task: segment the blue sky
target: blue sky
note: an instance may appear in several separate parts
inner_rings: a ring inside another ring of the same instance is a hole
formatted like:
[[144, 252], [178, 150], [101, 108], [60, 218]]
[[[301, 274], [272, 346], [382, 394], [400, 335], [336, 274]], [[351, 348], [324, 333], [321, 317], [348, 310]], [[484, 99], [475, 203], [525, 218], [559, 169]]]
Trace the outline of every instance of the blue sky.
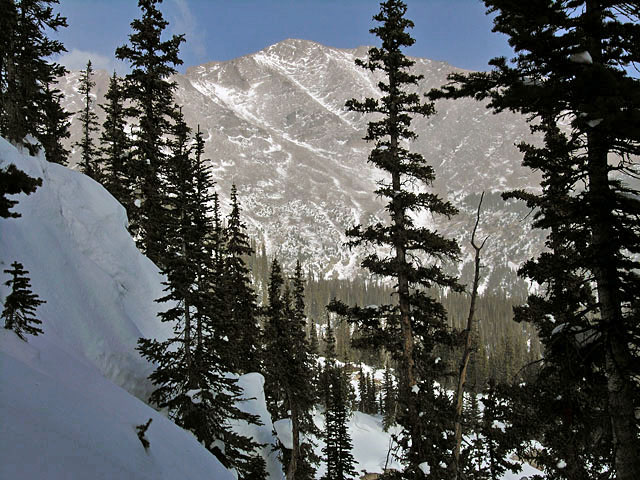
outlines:
[[[301, 38], [340, 48], [354, 48], [358, 46], [376, 44], [376, 39], [369, 31], [375, 24], [371, 18], [379, 9], [379, 0], [165, 0], [159, 7], [170, 24], [168, 33], [185, 33], [187, 41], [181, 48], [182, 68], [211, 61], [224, 61], [257, 51], [287, 38]], [[491, 32], [491, 19], [486, 16], [483, 3], [479, 0], [404, 0], [408, 7], [407, 17], [416, 23], [412, 33], [417, 43], [406, 52], [410, 55], [445, 61], [458, 67], [474, 70], [486, 70], [489, 58], [502, 55], [510, 56], [511, 52], [504, 36]], [[141, 15], [136, 0], [61, 0], [56, 10], [67, 17], [69, 27], [61, 30], [57, 37], [63, 41], [68, 52], [57, 60], [72, 69], [82, 69], [90, 57], [95, 68], [116, 69], [123, 72], [124, 67], [115, 63], [114, 51], [117, 46], [127, 44], [131, 20]]]

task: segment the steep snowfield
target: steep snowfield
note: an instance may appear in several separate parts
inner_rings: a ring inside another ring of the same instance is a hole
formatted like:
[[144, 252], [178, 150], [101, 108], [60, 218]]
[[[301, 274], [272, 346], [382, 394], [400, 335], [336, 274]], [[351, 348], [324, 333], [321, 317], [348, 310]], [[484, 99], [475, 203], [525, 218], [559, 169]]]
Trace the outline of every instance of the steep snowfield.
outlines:
[[[0, 432], [0, 478], [8, 480], [107, 479], [165, 480], [211, 478], [223, 480], [234, 478], [227, 470], [189, 434], [158, 413], [99, 374], [97, 370], [84, 363], [57, 344], [57, 340], [46, 333], [41, 340], [31, 339], [28, 345], [12, 332], [2, 329], [0, 333]], [[146, 452], [137, 437], [135, 426], [146, 423], [149, 418], [153, 419], [146, 434], [151, 446]]]
[[134, 351], [139, 336], [156, 336], [164, 339], [170, 334], [169, 325], [162, 325], [155, 319], [160, 306], [153, 301], [162, 294], [161, 278], [155, 265], [138, 251], [126, 229], [126, 214], [124, 209], [103, 187], [84, 175], [41, 159], [22, 155], [4, 140], [0, 140], [0, 165], [3, 169], [11, 162], [31, 176], [42, 178], [43, 184], [34, 194], [17, 196], [18, 204], [14, 211], [22, 214], [22, 218], [2, 220], [0, 261], [4, 270], [14, 260], [21, 262], [30, 273], [33, 289], [46, 303], [38, 308], [38, 316], [43, 319], [45, 335], [29, 341], [36, 347], [46, 338], [98, 368], [106, 377], [141, 398], [146, 398], [150, 387], [146, 380], [151, 367]]
[[[21, 262], [30, 273], [33, 290], [48, 303], [39, 307], [37, 315], [43, 322], [44, 335], [21, 340], [11, 331], [0, 328], [0, 479], [203, 479], [233, 479], [232, 475], [190, 435], [131, 394], [145, 398], [151, 389], [146, 377], [152, 367], [133, 350], [140, 335], [162, 338], [169, 334], [168, 328], [156, 320], [158, 306], [153, 300], [161, 294], [161, 278], [156, 267], [138, 251], [125, 229], [126, 217], [123, 208], [99, 185], [86, 176], [43, 160], [24, 155], [0, 138], [0, 169], [12, 163], [30, 175], [43, 178], [43, 184], [33, 195], [14, 196], [20, 203], [14, 210], [22, 214], [22, 218], [0, 220], [0, 259], [3, 271], [14, 260]], [[150, 418], [154, 419], [146, 433], [151, 445], [147, 453], [137, 437], [135, 426], [145, 423]], [[264, 406], [252, 401], [245, 407], [264, 412]], [[9, 291], [3, 284], [0, 296], [3, 300]]]

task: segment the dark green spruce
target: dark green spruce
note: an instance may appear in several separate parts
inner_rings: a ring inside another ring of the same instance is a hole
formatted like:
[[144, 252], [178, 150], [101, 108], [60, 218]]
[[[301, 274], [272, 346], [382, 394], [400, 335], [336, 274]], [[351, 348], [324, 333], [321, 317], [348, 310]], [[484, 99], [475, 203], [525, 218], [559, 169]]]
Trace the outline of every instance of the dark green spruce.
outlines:
[[324, 433], [325, 445], [322, 450], [326, 465], [326, 472], [321, 480], [344, 480], [357, 478], [355, 467], [355, 461], [352, 453], [353, 445], [348, 429], [348, 424], [351, 413], [348, 406], [348, 383], [349, 379], [337, 365], [335, 359], [326, 358], [326, 371], [328, 387], [327, 395], [328, 399], [327, 406], [325, 410], [325, 429]]
[[129, 214], [135, 208], [131, 181], [129, 170], [130, 141], [125, 130], [127, 113], [124, 103], [124, 89], [123, 81], [114, 73], [110, 79], [108, 89], [105, 95], [105, 103], [100, 106], [106, 117], [102, 127], [100, 138], [100, 162], [103, 166], [102, 182], [105, 187], [125, 208]]
[[32, 292], [28, 273], [20, 262], [14, 261], [11, 265], [11, 269], [4, 270], [4, 273], [11, 275], [11, 279], [3, 283], [12, 289], [4, 302], [4, 307], [1, 316], [5, 321], [5, 328], [14, 331], [21, 339], [26, 340], [25, 335], [31, 335], [36, 336], [44, 331], [38, 325], [43, 323], [35, 315], [38, 306], [46, 302]]
[[374, 193], [385, 201], [389, 221], [366, 226], [358, 225], [347, 232], [350, 247], [384, 247], [390, 250], [390, 254], [369, 253], [361, 265], [375, 275], [391, 279], [395, 285], [396, 304], [364, 308], [351, 308], [335, 303], [331, 306], [336, 312], [347, 316], [361, 331], [360, 344], [383, 347], [398, 360], [399, 388], [397, 420], [405, 432], [401, 439], [406, 467], [403, 478], [425, 478], [418, 465], [428, 461], [433, 479], [443, 475], [440, 465], [451, 447], [447, 433], [452, 412], [444, 396], [435, 394], [436, 380], [442, 373], [442, 365], [435, 362], [433, 351], [437, 344], [454, 342], [447, 324], [446, 312], [440, 303], [427, 293], [427, 289], [438, 287], [459, 291], [463, 288], [441, 269], [442, 261], [455, 260], [460, 252], [457, 243], [428, 228], [415, 225], [413, 215], [429, 214], [450, 217], [458, 212], [453, 206], [428, 190], [435, 177], [434, 170], [421, 155], [407, 150], [407, 142], [417, 138], [410, 126], [414, 115], [428, 116], [434, 112], [433, 104], [422, 103], [420, 97], [411, 91], [423, 77], [410, 73], [414, 62], [404, 55], [403, 48], [413, 45], [414, 41], [408, 31], [414, 23], [405, 18], [406, 5], [398, 0], [389, 0], [381, 4], [380, 11], [374, 18], [379, 25], [370, 31], [381, 40], [381, 47], [370, 49], [368, 59], [356, 61], [359, 66], [381, 74], [383, 79], [379, 84], [382, 94], [381, 99], [349, 100], [346, 105], [350, 110], [367, 114], [378, 114], [378, 119], [369, 123], [365, 139], [375, 143], [368, 160], [385, 173], [386, 178]]
[[511, 110], [529, 116], [532, 130], [542, 135], [543, 145], [522, 144], [523, 164], [542, 174], [541, 194], [517, 191], [507, 196], [522, 199], [536, 211], [535, 227], [548, 230], [547, 251], [524, 265], [520, 272], [545, 288], [516, 311], [516, 320], [535, 325], [544, 346], [544, 364], [532, 390], [515, 393], [522, 402], [532, 401], [531, 407], [545, 423], [533, 435], [548, 437], [545, 453], [537, 459], [554, 478], [598, 478], [599, 471], [609, 471], [621, 480], [631, 480], [640, 477], [638, 401], [639, 327], [637, 311], [639, 233], [638, 166], [634, 158], [640, 154], [640, 79], [629, 74], [640, 61], [640, 13], [637, 2], [590, 0], [536, 0], [525, 2], [510, 0], [484, 0], [489, 12], [494, 15], [494, 31], [507, 35], [517, 55], [511, 62], [504, 57], [491, 60], [491, 72], [451, 75], [451, 83], [431, 96], [486, 98], [494, 111]]
[[31, 135], [45, 148], [48, 160], [57, 163], [66, 164], [66, 151], [60, 146], [60, 139], [68, 137], [68, 126], [65, 122], [67, 116], [60, 106], [60, 92], [55, 87], [55, 79], [63, 75], [66, 71], [64, 67], [48, 59], [66, 50], [61, 42], [48, 37], [48, 31], [56, 32], [59, 28], [67, 26], [66, 19], [53, 12], [53, 5], [58, 4], [58, 0], [23, 0], [19, 2], [8, 0], [1, 0], [0, 41], [0, 135], [16, 145], [26, 145], [33, 154], [38, 150], [38, 146], [26, 136]]
[[258, 319], [256, 295], [251, 284], [251, 280], [245, 259], [253, 253], [246, 232], [246, 227], [241, 218], [241, 211], [236, 188], [233, 184], [231, 191], [231, 211], [227, 219], [227, 224], [224, 234], [226, 242], [224, 273], [224, 281], [226, 285], [226, 296], [225, 307], [228, 311], [228, 320], [231, 325], [230, 337], [234, 340], [231, 354], [235, 365], [234, 371], [241, 373], [256, 372], [260, 370], [259, 354], [258, 350], [261, 335]]
[[[225, 466], [236, 468], [242, 478], [256, 467], [256, 443], [234, 432], [229, 424], [236, 419], [258, 424], [258, 418], [239, 409], [237, 402], [241, 400], [241, 391], [235, 379], [226, 375], [231, 369], [220, 361], [219, 346], [208, 296], [211, 281], [200, 277], [214, 271], [211, 265], [202, 261], [206, 258], [203, 254], [206, 241], [212, 234], [212, 226], [206, 223], [204, 229], [200, 220], [210, 212], [202, 211], [208, 204], [202, 195], [203, 189], [199, 188], [198, 168], [192, 157], [190, 130], [184, 122], [181, 112], [177, 110], [175, 123], [171, 131], [170, 158], [165, 174], [168, 196], [164, 207], [167, 211], [168, 227], [165, 240], [167, 248], [163, 271], [167, 279], [165, 283], [165, 296], [156, 301], [163, 303], [171, 302], [171, 307], [160, 314], [161, 321], [173, 323], [174, 336], [163, 342], [152, 339], [139, 338], [138, 349], [144, 357], [156, 364], [156, 369], [149, 377], [156, 387], [150, 399], [156, 406], [168, 408], [171, 418], [179, 425], [193, 432], [200, 442], [220, 459]], [[224, 453], [216, 443], [221, 441], [225, 446]]]
[[128, 173], [134, 184], [134, 207], [129, 213], [130, 229], [142, 251], [160, 267], [164, 263], [166, 223], [164, 207], [167, 195], [162, 174], [167, 164], [166, 136], [171, 130], [175, 114], [174, 93], [177, 84], [168, 78], [176, 72], [175, 67], [182, 64], [179, 54], [180, 45], [184, 40], [184, 35], [174, 35], [167, 40], [162, 40], [161, 36], [168, 25], [158, 7], [162, 0], [139, 0], [138, 4], [141, 10], [141, 18], [130, 23], [133, 31], [129, 36], [129, 44], [116, 48], [116, 57], [131, 64], [131, 71], [125, 77], [125, 100], [131, 103], [130, 115], [134, 119], [131, 157], [129, 163]]
[[81, 70], [80, 85], [78, 91], [83, 97], [83, 109], [79, 112], [79, 120], [81, 124], [82, 133], [81, 140], [74, 144], [80, 149], [80, 166], [83, 173], [100, 182], [102, 177], [101, 167], [99, 162], [98, 149], [93, 138], [98, 130], [98, 117], [94, 110], [94, 102], [92, 98], [92, 89], [95, 85], [93, 78], [93, 70], [91, 61], [88, 60], [85, 70]]
[[42, 179], [31, 177], [24, 172], [20, 170], [13, 164], [9, 164], [6, 169], [0, 169], [0, 217], [5, 218], [18, 218], [22, 215], [11, 209], [20, 202], [17, 200], [7, 198], [7, 195], [14, 195], [23, 193], [28, 195], [36, 191], [37, 187], [42, 185]]
[[285, 418], [291, 418], [293, 445], [291, 450], [282, 447], [282, 457], [287, 480], [314, 479], [316, 458], [313, 452], [311, 436], [317, 433], [311, 415], [315, 400], [315, 394], [313, 390], [313, 366], [306, 335], [306, 323], [304, 299], [304, 283], [301, 265], [297, 263], [294, 276], [289, 283], [285, 282], [280, 265], [275, 259], [272, 264], [272, 269], [268, 295], [269, 302], [265, 309], [264, 344], [263, 359], [267, 405], [274, 421]]

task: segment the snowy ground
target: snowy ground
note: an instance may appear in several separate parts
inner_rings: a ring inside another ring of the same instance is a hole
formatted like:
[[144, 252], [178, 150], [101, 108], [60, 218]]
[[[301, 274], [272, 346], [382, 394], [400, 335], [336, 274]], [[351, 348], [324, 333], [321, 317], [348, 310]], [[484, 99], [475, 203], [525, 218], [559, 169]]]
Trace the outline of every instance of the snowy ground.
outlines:
[[[14, 260], [21, 262], [30, 273], [33, 290], [48, 303], [39, 306], [37, 315], [43, 322], [44, 335], [20, 340], [12, 331], [0, 330], [0, 479], [199, 479], [203, 478], [232, 479], [232, 475], [188, 433], [178, 427], [137, 398], [146, 398], [151, 388], [146, 378], [152, 367], [134, 351], [138, 336], [165, 338], [169, 333], [168, 328], [156, 320], [158, 306], [153, 300], [161, 294], [161, 278], [155, 266], [139, 252], [125, 229], [126, 217], [124, 210], [102, 187], [86, 176], [43, 160], [23, 155], [0, 138], [0, 169], [12, 163], [30, 175], [43, 179], [43, 184], [34, 194], [14, 196], [20, 203], [14, 210], [22, 214], [22, 219], [1, 219], [0, 258], [3, 271]], [[135, 426], [146, 422], [150, 418], [154, 419], [146, 432], [151, 446], [146, 452], [137, 437]], [[3, 285], [0, 291], [3, 300], [9, 290]]]
[[[14, 261], [20, 261], [30, 273], [33, 290], [46, 302], [37, 311], [45, 334], [22, 341], [12, 331], [0, 330], [0, 478], [9, 480], [106, 479], [231, 479], [235, 476], [227, 470], [189, 434], [144, 403], [152, 388], [147, 379], [152, 367], [134, 351], [139, 336], [163, 339], [170, 335], [169, 325], [157, 321], [158, 304], [153, 301], [162, 295], [161, 277], [156, 267], [138, 251], [126, 230], [126, 211], [98, 184], [80, 173], [22, 154], [0, 137], [0, 169], [12, 163], [32, 176], [42, 178], [44, 183], [32, 196], [15, 195], [22, 218], [0, 220], [0, 268], [4, 270]], [[354, 412], [349, 424], [358, 471], [380, 472], [386, 463], [390, 434], [382, 431], [380, 418]], [[238, 380], [250, 400], [240, 407], [259, 416], [264, 426], [236, 425], [236, 429], [266, 445], [262, 453], [267, 461], [269, 479], [282, 479], [282, 468], [271, 449], [274, 443], [273, 426], [265, 407], [262, 375], [249, 373]], [[151, 445], [148, 451], [143, 448], [134, 427], [153, 419], [146, 435]], [[284, 439], [288, 425], [275, 425]], [[319, 412], [314, 419], [322, 429], [324, 418]], [[3, 301], [9, 290], [2, 284], [0, 297]], [[507, 480], [532, 474], [526, 471]], [[389, 467], [398, 466], [389, 458]], [[318, 454], [323, 445], [318, 441]], [[325, 472], [321, 465], [318, 476]]]

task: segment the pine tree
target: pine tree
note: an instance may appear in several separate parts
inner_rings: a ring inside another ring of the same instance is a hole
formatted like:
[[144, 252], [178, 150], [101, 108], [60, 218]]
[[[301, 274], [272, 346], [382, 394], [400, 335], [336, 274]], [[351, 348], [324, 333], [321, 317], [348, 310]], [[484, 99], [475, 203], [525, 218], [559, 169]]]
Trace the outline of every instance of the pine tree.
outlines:
[[[240, 400], [241, 392], [236, 380], [225, 373], [230, 370], [221, 362], [218, 340], [215, 336], [208, 297], [208, 283], [198, 278], [202, 273], [202, 251], [210, 232], [197, 222], [204, 204], [197, 190], [198, 181], [196, 165], [191, 156], [190, 131], [183, 119], [178, 109], [170, 143], [170, 161], [165, 172], [168, 192], [166, 207], [168, 223], [166, 240], [167, 250], [163, 272], [166, 276], [166, 295], [156, 301], [163, 303], [171, 301], [171, 307], [160, 315], [161, 321], [173, 323], [175, 336], [163, 342], [152, 339], [139, 338], [138, 349], [144, 357], [156, 363], [157, 368], [149, 377], [157, 387], [149, 399], [160, 407], [167, 407], [171, 417], [179, 425], [193, 432], [198, 439], [227, 466], [236, 468], [243, 475], [257, 468], [255, 453], [256, 443], [232, 430], [230, 422], [240, 420], [258, 424], [258, 418], [239, 409], [236, 402]], [[219, 447], [219, 441], [225, 444], [224, 454]]]
[[285, 351], [289, 348], [285, 341], [284, 333], [287, 325], [286, 312], [286, 306], [289, 300], [283, 296], [284, 281], [279, 261], [275, 258], [272, 263], [268, 291], [268, 304], [264, 309], [265, 316], [263, 337], [263, 365], [265, 381], [265, 396], [268, 408], [274, 421], [286, 417], [284, 379], [288, 372], [282, 368], [286, 365]]
[[[227, 299], [225, 303], [229, 311], [229, 320], [232, 326], [232, 337], [235, 343], [233, 357], [236, 362], [236, 371], [240, 373], [259, 371], [258, 347], [260, 336], [260, 330], [257, 318], [257, 305], [255, 292], [252, 287], [248, 269], [244, 260], [253, 253], [250, 247], [245, 225], [241, 219], [236, 185], [232, 185], [231, 194], [231, 211], [227, 219], [227, 226], [224, 233], [226, 240], [224, 276], [227, 287]], [[243, 352], [239, 356], [238, 352]]]
[[319, 375], [318, 390], [318, 395], [325, 410], [328, 408], [330, 401], [331, 366], [331, 365], [335, 364], [336, 357], [335, 338], [329, 317], [327, 317], [327, 326], [324, 338], [325, 347], [324, 356], [324, 365]]
[[325, 413], [325, 446], [322, 450], [325, 457], [326, 467], [326, 472], [321, 480], [343, 480], [356, 478], [355, 463], [352, 453], [353, 445], [348, 430], [348, 422], [350, 415], [347, 405], [347, 381], [333, 359], [327, 363], [328, 389], [328, 403]]
[[[350, 100], [346, 106], [353, 111], [378, 114], [380, 119], [369, 123], [366, 140], [376, 142], [368, 160], [384, 172], [388, 179], [380, 182], [375, 194], [386, 200], [390, 223], [355, 227], [346, 233], [351, 239], [349, 246], [384, 246], [392, 251], [387, 255], [369, 254], [361, 264], [372, 273], [394, 280], [398, 304], [372, 308], [347, 308], [334, 304], [334, 310], [349, 317], [358, 324], [365, 342], [371, 345], [378, 341], [399, 360], [399, 399], [398, 422], [405, 430], [403, 447], [407, 467], [403, 475], [423, 477], [418, 465], [426, 461], [432, 465], [432, 476], [440, 476], [439, 465], [448, 448], [443, 442], [441, 430], [446, 430], [446, 417], [450, 416], [443, 397], [434, 395], [435, 379], [442, 367], [433, 361], [432, 353], [437, 343], [454, 341], [447, 326], [445, 310], [439, 302], [428, 295], [426, 289], [438, 286], [460, 291], [461, 287], [454, 278], [444, 273], [440, 265], [443, 260], [455, 260], [460, 252], [456, 242], [445, 238], [436, 231], [415, 225], [412, 215], [423, 212], [450, 217], [457, 212], [453, 206], [425, 188], [432, 184], [436, 174], [419, 153], [408, 151], [404, 144], [417, 136], [410, 128], [413, 115], [431, 115], [434, 111], [433, 104], [423, 104], [417, 94], [407, 92], [423, 78], [409, 72], [414, 63], [403, 54], [402, 49], [413, 44], [414, 40], [408, 32], [414, 23], [404, 17], [407, 5], [398, 0], [382, 2], [380, 13], [373, 17], [380, 25], [370, 30], [381, 39], [381, 48], [370, 48], [368, 60], [358, 60], [357, 64], [373, 72], [381, 71], [385, 79], [379, 85], [383, 95], [382, 99]], [[429, 411], [428, 415], [419, 415], [420, 411]]]
[[358, 383], [359, 401], [358, 408], [361, 412], [366, 413], [367, 411], [366, 398], [367, 400], [367, 391], [368, 383], [363, 370], [362, 365], [360, 365], [358, 377]]
[[62, 143], [63, 139], [69, 138], [70, 135], [69, 128], [70, 123], [68, 119], [72, 115], [63, 109], [60, 103], [63, 96], [62, 92], [56, 88], [52, 89], [50, 83], [44, 84], [44, 93], [41, 100], [41, 113], [40, 122], [37, 128], [36, 137], [44, 149], [46, 158], [50, 162], [66, 166], [69, 152]]
[[[33, 154], [39, 149], [27, 139], [27, 135], [32, 135], [46, 148], [57, 144], [52, 138], [46, 138], [46, 135], [53, 135], [55, 130], [53, 122], [56, 115], [62, 120], [58, 92], [50, 87], [57, 77], [62, 76], [66, 71], [63, 66], [47, 60], [56, 54], [66, 51], [62, 43], [47, 37], [46, 30], [56, 31], [61, 27], [67, 27], [66, 19], [58, 14], [54, 14], [52, 4], [57, 4], [58, 0], [23, 0], [19, 2], [8, 0], [1, 0], [0, 5], [2, 13], [0, 41], [0, 135], [17, 145], [27, 145]], [[47, 151], [49, 157], [58, 162], [65, 159], [52, 152]], [[61, 132], [64, 137], [64, 129], [60, 126]]]
[[25, 336], [27, 334], [36, 336], [44, 331], [38, 327], [42, 322], [35, 317], [36, 308], [46, 302], [39, 299], [38, 295], [32, 292], [28, 273], [20, 262], [14, 261], [11, 265], [11, 269], [4, 270], [4, 273], [10, 274], [12, 278], [4, 283], [6, 286], [11, 287], [11, 291], [4, 301], [4, 308], [0, 318], [5, 318], [5, 328], [12, 330], [22, 339], [26, 341]]
[[304, 297], [304, 284], [301, 265], [297, 263], [295, 273], [291, 283], [293, 291], [284, 282], [278, 261], [274, 260], [269, 288], [269, 303], [265, 328], [265, 389], [273, 418], [283, 418], [290, 415], [292, 425], [293, 449], [283, 455], [288, 480], [314, 478], [315, 469], [313, 465], [316, 460], [309, 438], [317, 432], [311, 416], [315, 398], [312, 377], [313, 372], [305, 330], [306, 323]]
[[177, 83], [168, 80], [169, 76], [176, 73], [175, 67], [183, 63], [178, 56], [180, 44], [184, 41], [184, 35], [174, 35], [164, 42], [160, 37], [168, 24], [157, 7], [161, 0], [139, 0], [138, 4], [142, 12], [141, 18], [130, 23], [134, 32], [129, 35], [130, 44], [116, 48], [116, 58], [131, 63], [131, 72], [125, 76], [125, 97], [131, 104], [131, 116], [135, 118], [129, 174], [134, 182], [135, 203], [140, 206], [130, 212], [130, 228], [143, 252], [153, 261], [161, 266], [164, 262], [165, 228], [166, 221], [164, 207], [167, 195], [162, 179], [162, 172], [166, 167], [167, 157], [165, 148], [166, 142], [165, 137], [170, 131], [175, 111], [173, 96]]
[[18, 218], [22, 215], [11, 210], [19, 201], [10, 199], [5, 195], [14, 195], [24, 193], [28, 195], [34, 192], [38, 186], [42, 186], [42, 179], [31, 177], [24, 172], [20, 170], [13, 164], [9, 164], [6, 169], [0, 169], [0, 218]]
[[[526, 114], [532, 122], [532, 130], [545, 136], [542, 147], [522, 144], [523, 164], [542, 173], [542, 193], [513, 192], [510, 196], [522, 199], [537, 210], [535, 227], [548, 229], [548, 252], [527, 263], [521, 272], [546, 288], [546, 294], [530, 296], [527, 306], [517, 311], [517, 320], [534, 323], [545, 345], [546, 376], [541, 372], [539, 387], [544, 390], [545, 377], [551, 384], [564, 377], [578, 391], [584, 386], [582, 379], [595, 386], [602, 371], [606, 373], [605, 395], [595, 394], [603, 402], [571, 427], [579, 432], [575, 437], [589, 442], [589, 417], [596, 418], [605, 411], [611, 425], [612, 439], [608, 448], [614, 457], [608, 470], [624, 480], [640, 477], [638, 422], [633, 413], [638, 406], [638, 385], [634, 379], [638, 374], [638, 323], [632, 312], [638, 286], [636, 251], [640, 248], [638, 237], [638, 191], [633, 187], [638, 171], [631, 157], [640, 154], [639, 128], [640, 82], [626, 71], [640, 60], [640, 12], [634, 2], [590, 0], [566, 0], [522, 2], [484, 0], [490, 12], [495, 14], [494, 30], [506, 34], [517, 55], [510, 63], [503, 57], [491, 60], [492, 72], [451, 76], [452, 84], [432, 96], [488, 98], [494, 111], [510, 110]], [[569, 457], [586, 448], [566, 443], [567, 452], [559, 445], [558, 456]], [[576, 369], [587, 375], [564, 376], [562, 372]], [[584, 465], [587, 461], [578, 457], [575, 461]], [[566, 467], [558, 475], [570, 475]], [[570, 407], [576, 412], [579, 403]]]
[[100, 137], [100, 146], [101, 162], [104, 166], [103, 183], [105, 187], [125, 208], [130, 215], [134, 207], [132, 188], [129, 171], [130, 142], [125, 129], [126, 125], [126, 110], [124, 103], [123, 81], [114, 72], [109, 82], [109, 86], [105, 96], [106, 103], [100, 106], [106, 116]]
[[291, 364], [292, 368], [288, 398], [292, 421], [293, 439], [294, 449], [291, 456], [292, 460], [287, 473], [289, 478], [299, 480], [313, 480], [315, 476], [315, 467], [319, 460], [313, 450], [314, 443], [309, 439], [318, 433], [312, 418], [312, 413], [315, 403], [315, 395], [313, 378], [315, 361], [311, 353], [305, 334], [307, 319], [305, 313], [305, 286], [301, 263], [297, 261], [293, 278], [291, 279], [293, 290], [290, 322], [291, 350]]
[[89, 59], [85, 70], [81, 71], [80, 84], [78, 91], [83, 97], [84, 103], [83, 108], [79, 113], [79, 119], [82, 129], [82, 139], [74, 144], [80, 149], [80, 166], [83, 173], [100, 182], [102, 178], [101, 168], [98, 161], [98, 150], [95, 145], [93, 137], [94, 133], [98, 131], [98, 118], [93, 108], [93, 101], [91, 97], [91, 91], [96, 83], [92, 80], [93, 72], [91, 61]]
[[388, 431], [391, 426], [395, 424], [396, 418], [397, 400], [397, 396], [392, 373], [388, 361], [384, 370], [383, 390], [384, 394], [383, 399], [383, 404], [381, 409], [383, 417], [383, 427], [384, 431]]

